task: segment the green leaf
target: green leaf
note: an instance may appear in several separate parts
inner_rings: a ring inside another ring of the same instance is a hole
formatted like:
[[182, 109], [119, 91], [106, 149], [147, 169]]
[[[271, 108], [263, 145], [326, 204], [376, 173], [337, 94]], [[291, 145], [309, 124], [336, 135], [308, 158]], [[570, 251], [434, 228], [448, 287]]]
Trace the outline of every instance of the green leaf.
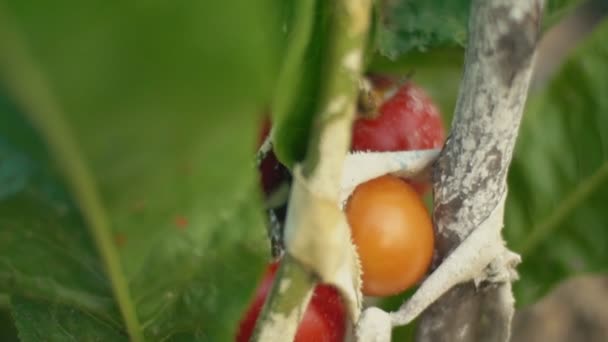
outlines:
[[9, 299], [8, 295], [0, 294], [0, 340], [4, 342], [15, 342], [19, 341], [17, 334], [18, 334], [15, 326], [14, 321], [10, 314], [9, 309]]
[[42, 141], [34, 134], [33, 130], [8, 100], [0, 95], [0, 116], [4, 125], [0, 126], [0, 200], [0, 290], [66, 303], [103, 317], [116, 327], [121, 325], [110, 287], [78, 209], [71, 200], [50, 161], [46, 158]]
[[377, 32], [377, 43], [380, 53], [387, 57], [394, 59], [400, 55], [412, 50], [424, 51], [433, 46], [458, 45], [464, 45], [466, 38], [466, 28], [471, 0], [457, 0], [445, 1], [441, 0], [427, 1], [420, 1], [400, 0], [393, 2], [386, 2], [379, 12], [381, 24]]
[[[401, 55], [411, 51], [425, 51], [436, 47], [457, 46], [462, 46], [466, 43], [469, 11], [471, 0], [433, 0], [427, 1], [405, 0], [379, 2], [378, 20], [381, 24], [377, 28], [375, 40], [379, 53], [391, 59], [395, 59]], [[574, 7], [578, 0], [552, 0], [547, 2], [545, 18], [545, 22], [553, 23]]]
[[[9, 175], [0, 179], [13, 187], [0, 197], [0, 243], [8, 245], [0, 253], [0, 286], [15, 295], [39, 299], [47, 304], [22, 306], [23, 315], [17, 317], [21, 335], [37, 333], [21, 320], [64, 310], [82, 312], [125, 335], [136, 336], [140, 327], [149, 341], [187, 336], [190, 340], [223, 341], [232, 339], [268, 253], [253, 160], [260, 110], [269, 102], [277, 63], [278, 20], [271, 1], [253, 2], [243, 0], [225, 3], [177, 1], [136, 3], [117, 1], [86, 2], [62, 0], [54, 3], [11, 1], [0, 2], [0, 81], [14, 98], [49, 148], [36, 153], [41, 144], [24, 141], [14, 131], [16, 123], [3, 124], [12, 113], [0, 111], [1, 135], [9, 162], [0, 171]], [[84, 324], [83, 329], [94, 329], [80, 313], [68, 317]], [[37, 158], [48, 153], [53, 157], [48, 160]]]
[[509, 178], [509, 196], [507, 205], [505, 234], [511, 247], [522, 255], [524, 261], [520, 267], [521, 280], [515, 284], [516, 294], [520, 304], [528, 304], [548, 291], [551, 287], [564, 278], [584, 272], [608, 272], [608, 232], [606, 228], [608, 216], [605, 206], [608, 200], [608, 105], [606, 94], [608, 87], [608, 23], [604, 23], [574, 54], [552, 82], [547, 90], [532, 100], [526, 112]]
[[55, 341], [59, 342], [70, 341], [100, 341], [114, 341], [118, 342], [123, 341], [128, 341], [127, 336], [123, 335], [113, 327], [85, 312], [66, 306], [15, 296], [11, 300], [13, 312], [19, 332], [19, 337], [21, 342]]
[[0, 175], [4, 190], [0, 200], [0, 272], [0, 290], [41, 297], [74, 305], [95, 313], [116, 325], [120, 325], [109, 285], [77, 210], [66, 197], [61, 186], [44, 174], [43, 165], [39, 164], [14, 149], [0, 139]]

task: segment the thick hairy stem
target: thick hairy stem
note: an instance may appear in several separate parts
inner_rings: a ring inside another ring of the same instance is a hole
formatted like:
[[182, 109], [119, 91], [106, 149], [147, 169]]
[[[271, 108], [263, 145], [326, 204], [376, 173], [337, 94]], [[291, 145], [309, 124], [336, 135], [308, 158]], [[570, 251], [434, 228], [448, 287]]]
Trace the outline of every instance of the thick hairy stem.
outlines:
[[[254, 341], [292, 341], [308, 302], [312, 290], [319, 278], [324, 278], [339, 265], [332, 261], [342, 260], [337, 250], [330, 245], [335, 242], [336, 232], [344, 227], [338, 205], [343, 164], [350, 146], [351, 128], [353, 122], [362, 62], [369, 25], [371, 0], [341, 0], [329, 3], [331, 21], [329, 37], [323, 49], [325, 53], [323, 72], [325, 77], [321, 86], [321, 96], [315, 117], [307, 156], [302, 165], [294, 168], [294, 180], [286, 224], [286, 253], [254, 334]], [[351, 246], [348, 238], [341, 243]]]
[[[433, 175], [435, 204], [434, 221], [437, 234], [437, 246], [438, 256], [441, 261], [462, 242], [492, 211], [499, 203], [506, 190], [506, 176], [510, 164], [530, 81], [535, 51], [539, 35], [543, 0], [473, 0], [469, 25], [469, 37], [465, 60], [465, 71], [457, 103], [450, 136], [435, 166]], [[513, 299], [509, 283], [481, 283], [477, 289], [473, 283], [466, 283], [455, 287], [443, 296], [422, 315], [417, 334], [417, 341], [508, 341], [513, 310]]]

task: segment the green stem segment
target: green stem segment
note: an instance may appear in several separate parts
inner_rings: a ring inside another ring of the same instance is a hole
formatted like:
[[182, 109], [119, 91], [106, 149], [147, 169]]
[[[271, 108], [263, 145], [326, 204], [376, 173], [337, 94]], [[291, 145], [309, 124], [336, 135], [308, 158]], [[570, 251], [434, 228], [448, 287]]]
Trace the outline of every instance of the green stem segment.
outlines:
[[[277, 272], [274, 283], [257, 324], [251, 341], [258, 342], [267, 341], [271, 342], [288, 341], [293, 341], [297, 331], [297, 327], [303, 316], [311, 296], [316, 281], [309, 271], [303, 268], [300, 263], [287, 253], [282, 260], [281, 264]], [[281, 286], [286, 283], [290, 283], [286, 291], [281, 292]]]
[[[320, 198], [338, 203], [342, 169], [345, 157], [350, 148], [352, 123], [354, 119], [359, 82], [371, 16], [371, 0], [354, 1], [348, 0], [340, 0], [327, 4], [330, 21], [329, 33], [325, 45], [321, 47], [324, 57], [323, 73], [325, 77], [319, 85], [321, 92], [317, 108], [307, 156], [303, 163], [303, 175], [309, 189]], [[311, 269], [303, 266], [290, 252], [288, 247], [287, 254], [284, 258], [267, 301], [257, 325], [252, 341], [290, 341], [295, 337], [296, 331], [317, 281], [314, 264]], [[292, 217], [307, 217], [306, 213], [301, 213], [302, 207], [291, 207], [288, 222], [293, 230], [318, 229], [296, 221], [289, 223], [293, 212], [299, 212]], [[304, 29], [310, 29], [310, 22], [301, 24]], [[309, 32], [299, 32], [296, 25], [295, 32], [304, 35]], [[283, 72], [293, 71], [287, 65]], [[314, 9], [314, 0], [307, 5]], [[303, 55], [302, 51], [298, 50], [299, 54]]]
[[[88, 224], [112, 285], [113, 292], [122, 315], [131, 340], [137, 342], [144, 340], [143, 335], [129, 291], [127, 280], [123, 272], [118, 252], [113, 242], [109, 222], [95, 187], [93, 177], [83, 161], [83, 157], [73, 140], [60, 108], [50, 92], [44, 77], [28, 54], [22, 38], [8, 15], [0, 15], [0, 52], [0, 74], [7, 84], [10, 90], [25, 109], [30, 120], [47, 142], [51, 152], [57, 160]], [[5, 13], [4, 8], [0, 8], [0, 14]]]

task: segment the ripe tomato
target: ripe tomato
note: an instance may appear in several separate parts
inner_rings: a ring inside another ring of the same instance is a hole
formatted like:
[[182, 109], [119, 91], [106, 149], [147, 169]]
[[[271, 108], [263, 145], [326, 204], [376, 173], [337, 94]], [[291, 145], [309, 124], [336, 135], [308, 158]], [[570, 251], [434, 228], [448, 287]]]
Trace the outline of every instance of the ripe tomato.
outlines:
[[431, 218], [424, 204], [412, 186], [397, 177], [386, 175], [359, 185], [348, 200], [345, 210], [352, 234], [353, 241], [357, 248], [362, 267], [363, 294], [375, 296], [384, 296], [396, 294], [409, 288], [422, 279], [431, 263], [434, 246], [434, 237]]
[[[390, 96], [380, 107], [375, 117], [359, 117], [354, 124], [351, 151], [371, 151], [375, 152], [420, 150], [442, 148], [445, 138], [445, 131], [438, 108], [424, 90], [409, 81], [397, 88], [396, 84], [391, 78], [376, 75], [370, 77], [375, 91], [381, 94]], [[421, 195], [430, 189], [429, 182], [410, 182]], [[393, 90], [391, 92], [391, 82]]]
[[[340, 295], [334, 287], [320, 284], [316, 287], [296, 334], [294, 342], [341, 342], [344, 340], [346, 325], [346, 316], [345, 308]], [[257, 320], [269, 291], [270, 291], [279, 263], [272, 263], [269, 266], [256, 292], [254, 300], [245, 314], [240, 324], [239, 331], [235, 341], [239, 342], [248, 342], [252, 335]]]
[[[357, 118], [353, 128], [352, 151], [402, 151], [441, 148], [445, 139], [445, 132], [439, 110], [423, 89], [409, 81], [404, 84], [389, 98], [381, 106], [375, 118]], [[382, 83], [376, 86], [386, 93], [386, 80], [382, 79]]]

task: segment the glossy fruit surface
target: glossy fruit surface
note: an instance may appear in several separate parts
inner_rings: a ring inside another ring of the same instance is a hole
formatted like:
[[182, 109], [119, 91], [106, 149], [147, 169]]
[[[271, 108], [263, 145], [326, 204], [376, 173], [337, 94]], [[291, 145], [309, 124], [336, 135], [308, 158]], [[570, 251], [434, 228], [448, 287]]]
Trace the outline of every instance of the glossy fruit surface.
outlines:
[[[339, 293], [336, 289], [331, 286], [325, 285], [317, 285], [296, 334], [294, 342], [307, 342], [311, 341], [326, 342], [341, 342], [344, 340], [346, 325], [346, 316], [345, 308]], [[247, 342], [252, 335], [258, 317], [260, 313], [265, 300], [271, 288], [274, 277], [278, 267], [278, 263], [270, 264], [256, 292], [255, 298], [241, 321], [238, 334], [236, 338], [236, 342]]]
[[392, 94], [380, 107], [376, 116], [371, 118], [359, 117], [354, 124], [351, 150], [356, 151], [402, 151], [441, 148], [445, 139], [445, 131], [439, 110], [424, 90], [408, 81], [397, 89], [395, 93], [386, 90], [388, 81], [382, 78], [382, 81], [372, 80], [376, 87], [386, 94]]
[[[423, 89], [409, 81], [399, 86], [395, 80], [387, 76], [373, 75], [368, 77], [376, 94], [386, 99], [380, 106], [376, 113], [370, 117], [368, 113], [359, 116], [353, 126], [351, 151], [370, 151], [375, 152], [420, 150], [441, 148], [445, 140], [445, 130], [440, 113], [437, 107]], [[423, 195], [431, 189], [429, 180], [421, 181], [408, 180], [419, 194]]]
[[397, 177], [386, 175], [361, 184], [356, 188], [348, 201], [345, 209], [354, 242], [362, 265], [363, 293], [372, 296], [387, 296], [402, 292], [419, 282], [426, 273], [432, 260], [434, 245], [434, 235], [430, 216], [424, 204], [412, 186]]

